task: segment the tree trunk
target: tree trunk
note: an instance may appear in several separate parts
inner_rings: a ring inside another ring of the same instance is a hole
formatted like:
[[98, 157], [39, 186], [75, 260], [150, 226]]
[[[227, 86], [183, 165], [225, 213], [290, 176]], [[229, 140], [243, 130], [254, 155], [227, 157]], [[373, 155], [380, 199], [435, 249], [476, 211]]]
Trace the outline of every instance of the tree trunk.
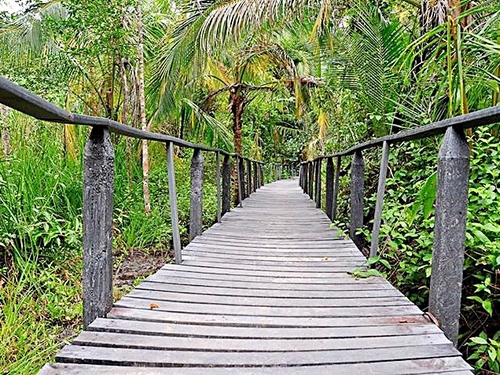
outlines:
[[9, 112], [8, 107], [4, 106], [5, 105], [0, 104], [0, 112], [1, 136], [4, 154], [5, 156], [9, 156], [11, 153], [11, 140], [9, 128], [8, 123], [8, 114]]
[[[233, 132], [234, 152], [242, 156], [242, 120], [244, 109], [245, 103], [245, 99], [240, 87], [237, 86], [230, 89], [230, 101], [231, 111], [233, 118]], [[239, 194], [239, 189], [238, 184], [234, 184], [234, 197], [235, 203], [237, 203]], [[236, 182], [237, 178], [238, 168], [233, 169], [233, 177]]]
[[[137, 17], [138, 39], [138, 83], [137, 87], [139, 106], [139, 117], [141, 129], [145, 131], [149, 131], [149, 128], [146, 117], [145, 99], [144, 56], [144, 43], [143, 45], [144, 32], [142, 20], [142, 11], [140, 3], [137, 7]], [[149, 180], [149, 153], [147, 140], [142, 140], [142, 158], [143, 180], [143, 191], [145, 212], [148, 216], [151, 211]]]
[[[129, 108], [131, 101], [129, 85], [127, 76], [126, 65], [126, 59], [121, 57], [120, 62], [120, 69], [122, 81], [123, 91], [124, 99], [123, 97], [122, 113], [122, 117], [121, 121], [124, 125], [128, 125]], [[130, 137], [126, 137], [126, 151], [127, 173], [127, 179], [129, 190], [131, 189], [132, 179], [131, 153], [132, 148], [131, 139]]]

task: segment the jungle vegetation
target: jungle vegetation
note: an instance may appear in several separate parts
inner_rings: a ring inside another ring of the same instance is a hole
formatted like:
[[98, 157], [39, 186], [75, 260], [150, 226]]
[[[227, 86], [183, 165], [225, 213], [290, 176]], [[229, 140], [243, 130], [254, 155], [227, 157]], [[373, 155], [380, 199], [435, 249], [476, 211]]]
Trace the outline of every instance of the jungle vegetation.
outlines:
[[[291, 166], [320, 155], [344, 149], [359, 142], [500, 104], [500, 3], [496, 0], [257, 0], [16, 0], [22, 10], [0, 12], [0, 74], [70, 111], [109, 118], [134, 126], [233, 151], [258, 160]], [[0, 373], [33, 374], [60, 349], [61, 344], [81, 330], [81, 262], [82, 153], [89, 129], [39, 122], [2, 106], [0, 113]], [[467, 133], [472, 155], [460, 347], [473, 366], [484, 374], [500, 373], [500, 146], [498, 124]], [[380, 272], [424, 310], [427, 304], [431, 256], [437, 153], [440, 137], [402, 144], [392, 149], [381, 235]], [[171, 243], [163, 147], [116, 136], [115, 245], [115, 266], [134, 251], [161, 252], [168, 262]], [[369, 242], [380, 154], [372, 151], [366, 155], [365, 234]], [[176, 161], [181, 221], [185, 230], [189, 213], [189, 157], [178, 150]], [[345, 229], [348, 216], [349, 160], [345, 159], [342, 168], [342, 198], [337, 226]], [[209, 226], [215, 219], [215, 186], [212, 173], [207, 173], [204, 225]], [[215, 161], [208, 159], [208, 171]]]

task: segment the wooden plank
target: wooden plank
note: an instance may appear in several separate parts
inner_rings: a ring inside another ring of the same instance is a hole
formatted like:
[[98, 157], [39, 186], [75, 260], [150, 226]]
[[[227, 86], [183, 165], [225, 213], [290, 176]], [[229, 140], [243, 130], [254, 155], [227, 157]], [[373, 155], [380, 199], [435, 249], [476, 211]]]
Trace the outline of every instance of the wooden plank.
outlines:
[[311, 275], [315, 277], [329, 277], [333, 273], [344, 273], [352, 272], [361, 265], [361, 262], [355, 263], [334, 264], [321, 267], [291, 266], [292, 265], [280, 266], [267, 265], [266, 262], [246, 262], [226, 263], [220, 262], [199, 260], [190, 258], [184, 261], [185, 266], [193, 266], [205, 268], [216, 268], [224, 270], [227, 272], [242, 270], [248, 273], [258, 272], [260, 274], [264, 273], [280, 275], [291, 275], [294, 273], [301, 273], [298, 275]]
[[295, 290], [240, 288], [231, 283], [223, 287], [208, 285], [201, 286], [191, 285], [178, 285], [171, 283], [161, 283], [144, 281], [135, 288], [138, 290], [151, 290], [189, 294], [215, 295], [226, 296], [263, 297], [278, 298], [285, 299], [290, 298], [317, 299], [358, 298], [402, 297], [404, 295], [393, 288], [376, 289], [368, 290], [366, 288], [358, 289], [339, 290], [338, 288], [331, 288], [331, 290], [322, 291], [316, 290]]
[[[336, 277], [348, 280], [354, 280], [355, 278], [339, 268], [340, 269], [310, 271], [304, 268], [295, 269], [290, 267], [279, 269], [279, 267], [269, 268], [261, 272], [257, 266], [253, 267], [249, 265], [239, 266], [232, 264], [222, 264], [195, 262], [191, 261], [190, 263], [185, 262], [183, 266], [166, 265], [157, 272], [171, 271], [173, 267], [180, 267], [174, 269], [180, 272], [192, 272], [201, 273], [205, 275], [212, 274], [247, 276], [253, 277], [258, 276], [265, 276], [273, 278], [291, 278], [296, 279], [300, 278], [313, 279], [331, 279]], [[355, 267], [345, 267], [350, 271]], [[376, 276], [370, 279], [375, 280]]]
[[158, 306], [153, 310], [156, 312], [163, 312], [203, 314], [241, 316], [270, 317], [288, 317], [300, 319], [309, 318], [376, 317], [380, 317], [416, 315], [422, 315], [422, 311], [413, 305], [390, 306], [352, 307], [292, 307], [258, 306], [245, 306], [245, 307], [223, 304], [223, 297], [219, 303], [206, 303], [202, 304], [194, 303], [188, 303], [176, 301], [162, 301], [152, 298], [147, 299], [145, 298], [140, 299], [125, 297], [115, 303], [114, 307], [151, 310], [151, 304]]
[[441, 330], [431, 323], [423, 324], [407, 324], [353, 327], [318, 327], [310, 328], [278, 327], [280, 328], [266, 327], [226, 326], [208, 325], [186, 324], [173, 324], [144, 321], [138, 321], [98, 318], [89, 326], [89, 330], [94, 331], [152, 335], [161, 336], [219, 338], [262, 339], [321, 339], [344, 338], [377, 337], [427, 335], [441, 334]]
[[[261, 250], [257, 248], [239, 248], [216, 246], [209, 246], [205, 245], [201, 246], [197, 245], [193, 246], [189, 245], [184, 251], [187, 255], [189, 253], [193, 255], [204, 255], [204, 253], [211, 254], [216, 254], [231, 255], [235, 256], [242, 255], [250, 259], [254, 259], [274, 257], [281, 260], [285, 259], [288, 260], [294, 257], [298, 257], [303, 258], [306, 262], [310, 257], [314, 258], [335, 257], [342, 258], [355, 257], [359, 258], [362, 257], [356, 249], [356, 252], [348, 250], [343, 251], [328, 249], [315, 249], [311, 248], [310, 250], [302, 249], [297, 249], [294, 251], [287, 251], [286, 249], [276, 250], [269, 249], [265, 250]], [[249, 255], [250, 254], [255, 254], [255, 256]]]
[[[247, 306], [263, 306], [286, 307], [296, 308], [301, 307], [351, 307], [374, 306], [407, 306], [413, 304], [405, 297], [385, 297], [357, 298], [353, 296], [335, 299], [331, 298], [327, 299], [323, 298], [316, 299], [304, 298], [285, 298], [234, 296], [225, 295], [195, 294], [171, 292], [151, 290], [136, 289], [127, 294], [127, 297], [160, 301], [183, 302], [207, 304], [215, 304], [222, 303], [226, 305]], [[243, 307], [239, 310], [246, 310]]]
[[234, 278], [223, 280], [212, 278], [194, 277], [197, 274], [192, 274], [175, 276], [176, 274], [159, 275], [158, 273], [148, 277], [146, 281], [158, 284], [172, 284], [176, 289], [181, 286], [220, 287], [237, 288], [245, 290], [253, 290], [257, 291], [266, 290], [279, 292], [294, 291], [330, 291], [364, 291], [379, 290], [389, 291], [396, 290], [385, 282], [370, 282], [366, 279], [355, 280], [349, 283], [343, 279], [335, 279], [330, 282], [316, 283], [298, 283], [293, 278], [291, 283], [288, 278], [282, 282], [273, 279], [264, 278], [264, 282], [253, 280], [242, 281], [240, 278]]
[[275, 353], [265, 353], [257, 352], [247, 353], [188, 351], [168, 351], [96, 347], [69, 345], [63, 348], [56, 358], [56, 362], [68, 362], [113, 365], [119, 364], [135, 366], [139, 365], [164, 367], [169, 366], [207, 366], [228, 367], [241, 366], [265, 367], [309, 365], [320, 365], [400, 360], [437, 358], [457, 356], [461, 354], [450, 344], [445, 345], [400, 347], [396, 350], [389, 348], [359, 349], [346, 351], [293, 352]]
[[126, 319], [139, 321], [162, 322], [226, 326], [280, 327], [349, 327], [376, 326], [400, 324], [421, 324], [430, 322], [421, 313], [415, 314], [391, 316], [389, 315], [370, 317], [303, 317], [301, 318], [293, 317], [235, 315], [205, 314], [176, 312], [169, 312], [155, 309], [151, 310], [149, 305], [145, 308], [114, 307], [106, 317], [116, 319]]
[[359, 374], [382, 375], [426, 375], [430, 374], [451, 375], [472, 375], [470, 367], [465, 365], [464, 361], [457, 357], [441, 358], [393, 361], [370, 363], [343, 364], [323, 366], [310, 366], [270, 368], [234, 368], [188, 367], [164, 368], [86, 365], [80, 364], [69, 364], [61, 363], [49, 364], [44, 367], [39, 375], [114, 375], [118, 374], [123, 375], [234, 375], [276, 375], [278, 370], [280, 375], [348, 375]]
[[245, 264], [249, 262], [261, 264], [276, 265], [286, 266], [287, 265], [298, 266], [303, 265], [305, 268], [312, 265], [317, 266], [325, 266], [329, 267], [341, 264], [360, 265], [366, 262], [365, 258], [359, 255], [348, 255], [338, 256], [335, 254], [328, 255], [324, 254], [317, 256], [310, 255], [296, 256], [290, 256], [267, 254], [267, 256], [259, 256], [257, 253], [255, 256], [222, 252], [202, 251], [189, 251], [184, 251], [187, 260], [198, 260], [214, 262], [221, 262]]
[[237, 352], [298, 352], [330, 350], [344, 350], [381, 348], [416, 347], [426, 345], [449, 345], [450, 341], [440, 334], [426, 335], [417, 335], [361, 338], [323, 339], [243, 339], [213, 338], [209, 340], [202, 338], [161, 336], [155, 335], [94, 332], [83, 332], [73, 341], [73, 345], [118, 348], [155, 350], [194, 350]]

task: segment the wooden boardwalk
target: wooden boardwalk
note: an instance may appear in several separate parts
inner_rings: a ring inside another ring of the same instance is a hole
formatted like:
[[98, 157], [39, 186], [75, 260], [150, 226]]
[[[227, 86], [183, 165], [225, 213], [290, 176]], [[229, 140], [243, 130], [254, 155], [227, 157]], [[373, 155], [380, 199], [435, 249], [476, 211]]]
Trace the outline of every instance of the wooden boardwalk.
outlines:
[[96, 320], [56, 357], [56, 363], [45, 365], [40, 374], [180, 374], [274, 374], [328, 375], [355, 374], [472, 374], [470, 368], [440, 330], [424, 316], [420, 310], [382, 278], [356, 279], [347, 273], [364, 263], [365, 259], [350, 240], [340, 239], [327, 218], [299, 188], [296, 181], [287, 180], [265, 185], [244, 202], [244, 207], [235, 209], [183, 250], [183, 264], [165, 266], [116, 303], [106, 318]]

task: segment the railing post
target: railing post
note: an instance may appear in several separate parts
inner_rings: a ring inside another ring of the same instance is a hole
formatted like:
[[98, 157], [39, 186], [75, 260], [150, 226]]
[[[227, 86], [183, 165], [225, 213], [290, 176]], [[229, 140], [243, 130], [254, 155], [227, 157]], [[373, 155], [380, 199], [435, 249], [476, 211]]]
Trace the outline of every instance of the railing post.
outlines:
[[379, 176], [377, 195], [376, 206], [375, 210], [373, 228], [371, 245], [370, 252], [370, 258], [376, 256], [378, 251], [380, 229], [381, 227], [381, 220], [383, 208], [383, 204], [385, 193], [385, 186], [387, 173], [389, 153], [390, 149], [388, 141], [384, 141], [383, 144], [381, 162]]
[[429, 310], [438, 320], [445, 335], [457, 346], [458, 335], [461, 299], [464, 255], [470, 160], [470, 151], [463, 130], [449, 127], [446, 132], [439, 154], [437, 191], [433, 250], [432, 271], [430, 285]]
[[182, 262], [181, 244], [179, 226], [178, 214], [177, 201], [176, 184], [175, 177], [174, 154], [174, 144], [170, 141], [167, 145], [167, 159], [168, 181], [169, 195], [171, 212], [172, 232], [173, 244], [175, 256], [175, 260], [176, 264], [181, 264]]
[[302, 190], [303, 188], [303, 171], [302, 164], [300, 164], [299, 167], [299, 186]]
[[253, 162], [253, 192], [256, 192], [259, 187], [258, 176], [257, 162]]
[[363, 227], [363, 205], [364, 183], [364, 163], [361, 151], [356, 151], [353, 157], [351, 175], [351, 194], [350, 198], [351, 210], [350, 237], [359, 249], [362, 245], [362, 238], [356, 234], [357, 229]]
[[246, 191], [246, 196], [248, 197], [251, 195], [252, 191], [252, 164], [250, 159], [248, 159], [246, 160], [247, 168], [247, 175], [246, 182], [247, 180]]
[[241, 157], [237, 156], [236, 159], [237, 168], [238, 198], [238, 204], [241, 208], [243, 206], [242, 201], [243, 203], [243, 197], [244, 191], [243, 193], [244, 187], [244, 170], [243, 161]]
[[329, 157], [327, 160], [326, 173], [326, 203], [325, 201], [326, 207], [326, 213], [330, 220], [333, 220], [333, 198], [334, 190], [333, 192], [334, 180], [334, 171], [333, 158]]
[[308, 191], [310, 199], [313, 199], [314, 189], [314, 176], [315, 178], [314, 170], [314, 166], [312, 161], [308, 163], [308, 169], [309, 167], [308, 174], [309, 179], [308, 183], [309, 183]]
[[221, 216], [223, 216], [230, 211], [231, 207], [231, 164], [229, 155], [225, 155], [224, 158], [222, 172], [222, 209]]
[[112, 229], [114, 178], [114, 154], [108, 129], [103, 127], [93, 127], [85, 148], [84, 159], [83, 187], [83, 303], [84, 326], [85, 330], [97, 317], [105, 317], [110, 310], [113, 302], [112, 287]]
[[322, 181], [321, 174], [322, 164], [322, 160], [321, 158], [316, 161], [316, 192], [315, 196], [316, 202], [316, 208], [321, 208], [322, 198], [321, 200], [322, 188]]
[[193, 156], [191, 162], [191, 188], [190, 211], [189, 236], [189, 241], [191, 241], [197, 236], [202, 234], [202, 215], [203, 193], [203, 156], [200, 149], [194, 149]]
[[217, 209], [216, 218], [219, 223], [221, 222], [222, 212], [222, 204], [221, 183], [221, 172], [220, 157], [220, 153], [216, 151], [216, 161], [215, 159], [216, 167], [216, 189]]
[[264, 170], [263, 164], [260, 164], [260, 173], [261, 183], [261, 187], [265, 185], [265, 181]]
[[333, 192], [332, 214], [331, 221], [335, 221], [337, 213], [337, 206], [339, 189], [340, 185], [339, 186], [340, 180], [340, 179], [341, 157], [339, 156], [338, 156], [335, 170], [335, 174]]

